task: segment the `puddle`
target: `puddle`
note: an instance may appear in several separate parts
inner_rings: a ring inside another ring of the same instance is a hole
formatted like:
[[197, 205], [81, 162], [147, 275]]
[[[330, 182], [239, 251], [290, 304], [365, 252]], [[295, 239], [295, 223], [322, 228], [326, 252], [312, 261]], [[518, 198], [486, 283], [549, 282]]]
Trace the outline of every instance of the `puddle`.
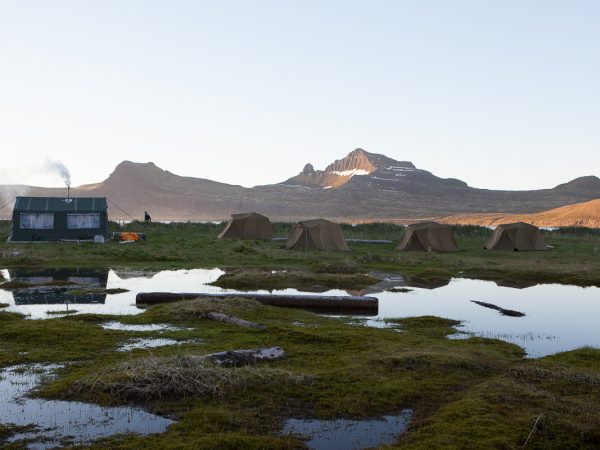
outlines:
[[[550, 284], [502, 286], [490, 281], [463, 279], [452, 279], [449, 284], [432, 289], [412, 287], [413, 292], [401, 293], [383, 292], [375, 294], [379, 300], [379, 314], [364, 323], [368, 326], [381, 326], [381, 320], [387, 318], [413, 317], [430, 315], [463, 321], [459, 331], [468, 334], [460, 338], [468, 338], [469, 334], [511, 342], [524, 348], [529, 357], [540, 357], [587, 346], [600, 347], [600, 328], [597, 321], [600, 311], [600, 288]], [[470, 301], [477, 300], [498, 306], [506, 310], [514, 310], [526, 314], [521, 317], [500, 315], [497, 310], [482, 307]]]
[[58, 365], [34, 365], [32, 366], [16, 366], [5, 368], [0, 373], [0, 424], [10, 424], [16, 426], [33, 426], [31, 430], [16, 434], [8, 438], [8, 442], [30, 441], [26, 447], [34, 449], [45, 449], [63, 446], [66, 442], [76, 444], [85, 444], [95, 439], [123, 433], [151, 434], [164, 432], [173, 421], [144, 411], [138, 408], [124, 407], [103, 407], [87, 403], [31, 398], [27, 396], [32, 390], [36, 389], [45, 377], [52, 376]]
[[[223, 292], [223, 289], [205, 285], [216, 280], [224, 272], [218, 269], [203, 269], [162, 271], [154, 273], [135, 271], [91, 270], [85, 270], [85, 278], [81, 270], [11, 270], [1, 270], [6, 280], [15, 280], [27, 282], [56, 282], [87, 279], [85, 284], [62, 286], [45, 286], [33, 289], [2, 290], [0, 284], [0, 302], [10, 305], [3, 310], [21, 313], [32, 319], [47, 319], [74, 309], [80, 314], [86, 313], [112, 315], [135, 315], [145, 311], [135, 305], [135, 298], [138, 292], [149, 291], [175, 292], [200, 290], [208, 292]], [[86, 293], [85, 289], [109, 291], [102, 293]], [[124, 289], [128, 292], [115, 292], [114, 289]], [[77, 295], [70, 294], [75, 291]]]
[[465, 340], [470, 338], [474, 335], [468, 333], [458, 332], [457, 333], [451, 334], [447, 336], [448, 339], [453, 340]]
[[152, 332], [175, 331], [187, 330], [190, 328], [186, 328], [178, 327], [173, 325], [165, 324], [124, 324], [120, 322], [114, 321], [112, 322], [107, 322], [101, 325], [102, 328], [108, 330], [114, 330], [136, 332]]
[[160, 347], [174, 345], [178, 345], [194, 343], [200, 342], [196, 340], [187, 340], [183, 341], [166, 338], [137, 338], [129, 341], [118, 348], [117, 351], [123, 352], [130, 351], [137, 349], [147, 349]]
[[[115, 271], [107, 269], [103, 271], [93, 271], [87, 275], [88, 280], [95, 278], [99, 280], [96, 284], [89, 284], [85, 286], [47, 286], [24, 290], [3, 290], [0, 284], [0, 303], [8, 304], [4, 311], [18, 312], [32, 319], [46, 319], [77, 310], [75, 314], [136, 315], [145, 311], [135, 305], [135, 297], [140, 292], [201, 292], [218, 294], [240, 292], [233, 289], [227, 289], [209, 285], [225, 273], [219, 269], [168, 270], [154, 273], [131, 271]], [[59, 280], [78, 275], [79, 271], [72, 271], [52, 278], [57, 271], [37, 270], [1, 270], [7, 280], [44, 279], [46, 283], [55, 280]], [[79, 291], [86, 287], [96, 289], [101, 288], [105, 293], [95, 294], [94, 301], [85, 301], [93, 297], [82, 295], [72, 295], [68, 292]], [[249, 291], [255, 293], [272, 294], [300, 294], [309, 292], [295, 289], [284, 289], [271, 291], [263, 290]], [[322, 293], [334, 295], [347, 295], [346, 291], [336, 290]], [[113, 289], [124, 289], [128, 292], [111, 293]]]
[[17, 286], [12, 288], [14, 303], [18, 305], [43, 304], [49, 305], [56, 304], [99, 304], [104, 303], [107, 294], [102, 291], [106, 288], [108, 271], [101, 271], [93, 269], [40, 269], [32, 271], [25, 269], [10, 269], [2, 272], [6, 279]]
[[318, 328], [320, 326], [317, 324], [308, 324], [301, 322], [295, 321], [297, 322], [292, 322], [292, 325], [300, 327], [314, 328]]
[[405, 432], [410, 422], [413, 410], [405, 409], [397, 416], [391, 415], [376, 419], [366, 420], [351, 420], [347, 419], [327, 420], [315, 420], [293, 419], [287, 420], [282, 431], [283, 434], [294, 434], [299, 435], [306, 439], [305, 444], [308, 448], [317, 450], [362, 449], [370, 448], [395, 442], [399, 435]]

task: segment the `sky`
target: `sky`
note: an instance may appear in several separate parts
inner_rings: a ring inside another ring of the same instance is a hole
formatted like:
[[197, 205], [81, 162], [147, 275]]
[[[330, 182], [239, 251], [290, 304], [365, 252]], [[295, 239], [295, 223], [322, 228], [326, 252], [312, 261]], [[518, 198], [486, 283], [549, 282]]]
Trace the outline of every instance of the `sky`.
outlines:
[[498, 189], [545, 189], [584, 175], [600, 175], [600, 57], [600, 1], [373, 0], [282, 0], [158, 1], [0, 0], [0, 183], [62, 186], [62, 180], [44, 169], [59, 160], [70, 169], [73, 185], [102, 181], [121, 160], [153, 163], [174, 173], [247, 186], [280, 182], [299, 172], [308, 161], [320, 169], [358, 147], [412, 163], [441, 177], [459, 178], [476, 187]]

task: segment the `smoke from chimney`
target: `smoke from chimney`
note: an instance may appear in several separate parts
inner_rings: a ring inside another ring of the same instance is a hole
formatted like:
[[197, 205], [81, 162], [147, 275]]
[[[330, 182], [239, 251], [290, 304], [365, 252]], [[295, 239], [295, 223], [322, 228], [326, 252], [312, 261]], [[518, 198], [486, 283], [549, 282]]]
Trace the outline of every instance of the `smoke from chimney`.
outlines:
[[48, 160], [48, 169], [49, 171], [58, 175], [61, 177], [67, 188], [70, 188], [71, 182], [71, 176], [69, 171], [65, 165], [61, 161], [55, 160]]

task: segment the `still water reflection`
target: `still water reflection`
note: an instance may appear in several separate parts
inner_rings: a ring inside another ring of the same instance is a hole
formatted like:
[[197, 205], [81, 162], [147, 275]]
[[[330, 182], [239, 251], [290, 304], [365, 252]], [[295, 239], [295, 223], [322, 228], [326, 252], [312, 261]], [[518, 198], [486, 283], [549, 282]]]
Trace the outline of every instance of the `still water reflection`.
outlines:
[[[600, 312], [600, 289], [595, 287], [584, 288], [573, 286], [549, 284], [535, 285], [498, 283], [480, 280], [456, 279], [441, 281], [432, 286], [397, 275], [369, 290], [367, 294], [379, 297], [379, 312], [376, 317], [365, 321], [366, 325], [381, 326], [386, 318], [432, 315], [463, 321], [460, 331], [486, 337], [496, 338], [517, 344], [524, 348], [529, 356], [537, 357], [586, 346], [600, 347], [600, 328], [596, 325]], [[59, 286], [53, 290], [44, 285], [44, 294], [36, 297], [35, 292], [12, 291], [0, 289], [0, 303], [10, 304], [5, 310], [23, 313], [34, 319], [54, 317], [53, 311], [76, 310], [80, 313], [92, 313], [118, 315], [127, 314], [140, 314], [143, 310], [134, 305], [137, 292], [180, 292], [233, 293], [237, 291], [208, 285], [224, 273], [219, 269], [194, 269], [189, 270], [162, 271], [151, 274], [116, 272], [110, 269], [98, 274], [78, 272], [65, 277], [78, 285], [87, 285], [105, 290], [124, 289], [128, 292], [101, 294], [95, 303], [89, 295], [80, 296], [82, 300], [68, 293], [74, 286]], [[481, 302], [492, 304], [500, 308], [525, 313], [523, 317], [504, 316], [496, 310], [481, 306]], [[7, 279], [37, 275], [33, 273], [23, 274], [5, 270], [1, 271]], [[388, 288], [410, 286], [410, 292], [390, 292]], [[329, 290], [323, 295], [346, 295], [344, 290]], [[273, 293], [302, 293], [294, 289], [284, 289]], [[263, 290], [254, 292], [268, 293]]]
[[[597, 318], [600, 314], [600, 289], [595, 287], [584, 288], [566, 285], [544, 284], [523, 288], [505, 287], [489, 281], [464, 279], [452, 279], [448, 285], [433, 289], [413, 288], [411, 292], [401, 293], [383, 292], [376, 294], [379, 299], [379, 315], [367, 321], [369, 325], [379, 326], [384, 318], [432, 315], [464, 321], [459, 330], [480, 336], [499, 339], [522, 346], [530, 357], [539, 357], [584, 346], [600, 347], [600, 329]], [[472, 302], [473, 300], [493, 304], [505, 309], [518, 311], [524, 313], [523, 317], [506, 316], [497, 311]]]
[[104, 407], [87, 403], [58, 400], [48, 400], [40, 398], [31, 398], [27, 395], [40, 384], [44, 378], [49, 376], [60, 366], [44, 365], [6, 367], [0, 373], [0, 424], [10, 424], [14, 426], [27, 426], [28, 430], [9, 437], [10, 442], [28, 441], [27, 447], [34, 449], [56, 448], [68, 443], [80, 444], [89, 442], [95, 439], [121, 433], [151, 434], [164, 432], [174, 421], [147, 412], [138, 408], [126, 407]]
[[295, 434], [305, 439], [305, 444], [309, 449], [320, 450], [335, 450], [342, 449], [353, 450], [371, 448], [386, 444], [392, 444], [408, 427], [412, 414], [412, 410], [406, 409], [396, 416], [391, 415], [376, 419], [360, 420], [341, 419], [331, 420], [301, 419], [290, 419], [286, 421], [282, 433], [287, 434]]
[[[2, 273], [7, 280], [37, 284], [34, 288], [21, 288], [6, 290], [0, 284], [0, 302], [10, 305], [5, 310], [24, 314], [33, 319], [44, 319], [56, 316], [58, 312], [76, 311], [80, 314], [87, 313], [114, 315], [131, 315], [140, 314], [144, 310], [135, 306], [135, 296], [140, 291], [154, 291], [177, 292], [185, 291], [222, 292], [220, 288], [205, 285], [216, 280], [223, 272], [218, 269], [204, 269], [165, 271], [150, 274], [137, 272], [117, 272], [106, 269], [83, 272], [79, 270], [66, 273], [66, 271], [23, 271], [3, 270]], [[120, 289], [126, 292], [114, 293], [105, 293]]]

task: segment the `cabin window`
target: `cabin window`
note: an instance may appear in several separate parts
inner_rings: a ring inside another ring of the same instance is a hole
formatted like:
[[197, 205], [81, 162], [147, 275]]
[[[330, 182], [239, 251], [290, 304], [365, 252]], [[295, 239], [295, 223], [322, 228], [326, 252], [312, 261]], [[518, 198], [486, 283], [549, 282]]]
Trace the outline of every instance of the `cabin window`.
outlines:
[[50, 213], [20, 213], [20, 228], [28, 230], [49, 230], [54, 228], [54, 214]]
[[67, 214], [67, 229], [100, 229], [100, 213], [92, 213], [90, 214]]

